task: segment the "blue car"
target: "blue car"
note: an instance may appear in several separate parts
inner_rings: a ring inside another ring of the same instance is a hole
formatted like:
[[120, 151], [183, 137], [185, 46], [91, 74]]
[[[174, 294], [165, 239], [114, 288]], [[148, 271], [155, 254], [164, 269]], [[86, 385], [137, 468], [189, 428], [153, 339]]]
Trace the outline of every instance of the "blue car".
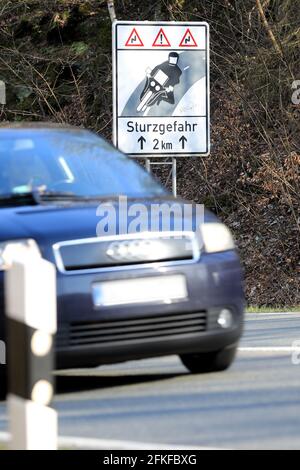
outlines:
[[[229, 230], [211, 213], [174, 197], [147, 173], [141, 166], [118, 151], [105, 141], [89, 131], [71, 127], [40, 124], [0, 127], [0, 340], [5, 340], [4, 290], [3, 285], [5, 268], [1, 253], [9, 242], [17, 240], [25, 244], [34, 243], [44, 258], [55, 264], [57, 271], [58, 330], [56, 340], [56, 368], [87, 367], [149, 357], [178, 354], [186, 368], [194, 373], [224, 370], [232, 363], [242, 331], [244, 303], [242, 272], [238, 255]], [[5, 374], [4, 366], [0, 365], [0, 374]]]

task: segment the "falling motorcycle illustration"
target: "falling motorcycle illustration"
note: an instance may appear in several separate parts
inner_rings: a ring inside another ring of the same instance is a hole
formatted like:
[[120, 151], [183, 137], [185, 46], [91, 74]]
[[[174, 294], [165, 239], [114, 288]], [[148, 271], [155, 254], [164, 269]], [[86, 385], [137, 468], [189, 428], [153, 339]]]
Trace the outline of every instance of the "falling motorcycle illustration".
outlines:
[[151, 69], [147, 69], [146, 74], [146, 82], [143, 90], [140, 96], [140, 102], [137, 108], [137, 112], [144, 112], [148, 108], [154, 105], [154, 104], [159, 105], [162, 100], [171, 104], [175, 104], [174, 91], [175, 85], [179, 84], [182, 72], [178, 65], [179, 58], [179, 54], [175, 52], [169, 52], [168, 60], [157, 66], [151, 71]]

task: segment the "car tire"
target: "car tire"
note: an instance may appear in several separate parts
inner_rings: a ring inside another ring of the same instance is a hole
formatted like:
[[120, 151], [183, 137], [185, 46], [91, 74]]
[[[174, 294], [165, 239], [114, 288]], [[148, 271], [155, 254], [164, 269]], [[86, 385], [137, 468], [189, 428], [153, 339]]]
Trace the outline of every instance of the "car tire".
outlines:
[[0, 400], [4, 400], [6, 398], [7, 388], [7, 380], [6, 367], [0, 365]]
[[228, 347], [218, 351], [206, 353], [199, 353], [180, 355], [180, 359], [187, 369], [192, 373], [201, 373], [216, 372], [225, 370], [230, 367], [230, 366], [234, 360], [237, 349], [236, 345], [232, 347]]

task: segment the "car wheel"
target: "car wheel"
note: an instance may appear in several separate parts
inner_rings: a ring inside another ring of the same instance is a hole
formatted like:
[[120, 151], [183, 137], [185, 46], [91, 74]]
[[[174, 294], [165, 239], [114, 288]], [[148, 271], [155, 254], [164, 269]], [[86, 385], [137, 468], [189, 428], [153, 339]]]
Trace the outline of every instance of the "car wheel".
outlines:
[[4, 400], [6, 398], [7, 388], [7, 380], [6, 369], [5, 367], [0, 365], [0, 400]]
[[235, 357], [237, 346], [225, 348], [219, 351], [206, 353], [190, 354], [181, 355], [180, 358], [182, 362], [188, 370], [192, 373], [202, 373], [222, 371], [230, 367]]

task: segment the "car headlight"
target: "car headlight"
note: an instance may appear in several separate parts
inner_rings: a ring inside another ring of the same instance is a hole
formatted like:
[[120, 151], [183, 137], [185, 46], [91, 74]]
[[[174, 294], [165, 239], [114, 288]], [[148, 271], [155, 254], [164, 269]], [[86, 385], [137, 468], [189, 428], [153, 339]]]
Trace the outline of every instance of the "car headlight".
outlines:
[[235, 244], [232, 236], [230, 231], [224, 224], [220, 223], [205, 223], [201, 225], [202, 237], [205, 251], [208, 253], [213, 253], [226, 251], [235, 249]]
[[8, 253], [8, 247], [13, 245], [15, 250], [19, 248], [17, 247], [26, 247], [31, 248], [35, 250], [35, 253], [40, 255], [40, 251], [38, 246], [36, 242], [34, 240], [30, 239], [19, 239], [17, 240], [9, 240], [4, 242], [0, 242], [0, 271], [4, 271], [8, 267], [7, 265], [7, 261], [10, 257], [10, 253]]

